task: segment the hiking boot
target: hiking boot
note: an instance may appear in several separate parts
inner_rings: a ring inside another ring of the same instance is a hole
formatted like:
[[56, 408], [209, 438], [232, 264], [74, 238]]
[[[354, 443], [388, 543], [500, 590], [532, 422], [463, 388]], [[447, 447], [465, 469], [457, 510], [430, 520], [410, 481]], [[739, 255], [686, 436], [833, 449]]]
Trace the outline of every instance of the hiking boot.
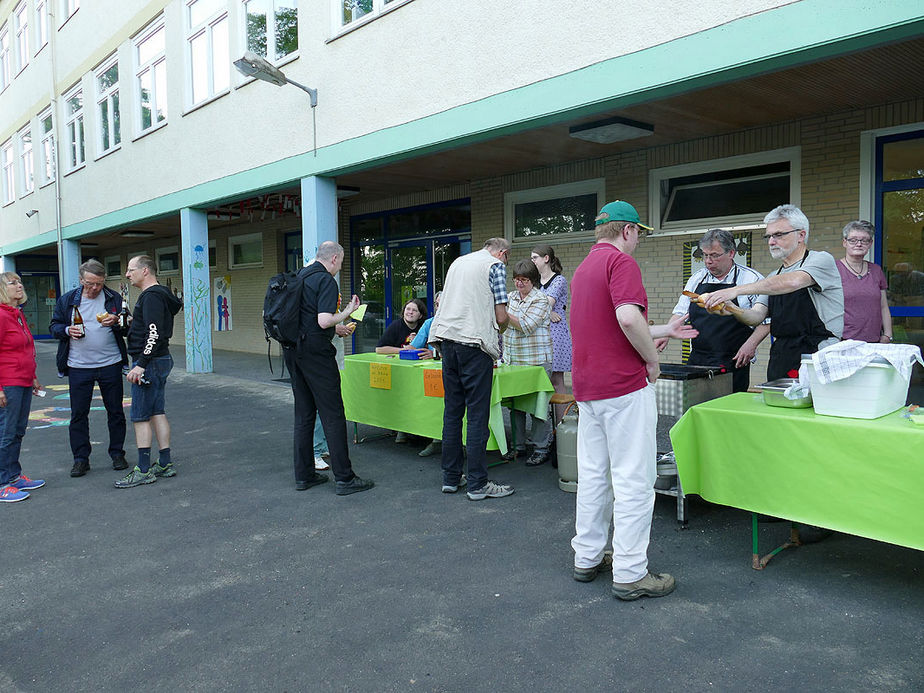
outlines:
[[[123, 470], [128, 468], [128, 462], [124, 454], [120, 456], [112, 459], [112, 469], [118, 471]], [[73, 471], [71, 476], [74, 476]]]
[[21, 473], [18, 478], [9, 483], [14, 487], [21, 491], [29, 491], [40, 488], [45, 485], [45, 481], [38, 479], [33, 480]]
[[482, 488], [473, 491], [469, 490], [467, 494], [469, 500], [478, 501], [488, 498], [500, 498], [512, 495], [514, 492], [514, 487], [507, 485], [501, 485], [489, 480]]
[[88, 460], [75, 460], [70, 473], [70, 477], [80, 477], [84, 475], [89, 471], [90, 467]]
[[596, 578], [599, 573], [607, 571], [612, 568], [612, 553], [607, 551], [601, 560], [597, 565], [587, 568], [583, 568], [575, 566], [573, 570], [573, 579], [580, 582], [591, 582]]
[[0, 502], [16, 502], [26, 500], [30, 495], [28, 492], [20, 490], [10, 484], [0, 489]]
[[622, 600], [631, 601], [643, 596], [654, 597], [662, 597], [672, 592], [675, 587], [675, 580], [670, 574], [655, 574], [649, 572], [644, 578], [632, 583], [613, 583], [611, 590], [613, 596]]
[[315, 477], [306, 481], [301, 481], [297, 480], [295, 486], [297, 491], [303, 491], [318, 485], [325, 483], [329, 481], [329, 477], [325, 475], [315, 474]]
[[159, 461], [151, 466], [150, 471], [153, 472], [154, 476], [160, 478], [168, 478], [176, 476], [177, 472], [172, 462], [168, 463], [165, 467], [161, 466]]
[[548, 461], [548, 453], [546, 452], [534, 451], [530, 456], [525, 463], [526, 466], [531, 467], [535, 467], [543, 464]]
[[452, 494], [455, 493], [461, 489], [466, 487], [467, 483], [466, 475], [462, 474], [460, 479], [455, 485], [444, 483], [441, 489], [442, 493]]
[[418, 453], [418, 456], [423, 457], [428, 457], [437, 454], [441, 453], [441, 441], [431, 440], [431, 442], [423, 449]]
[[150, 484], [156, 482], [157, 478], [151, 468], [147, 472], [142, 473], [139, 467], [135, 466], [130, 473], [114, 483], [116, 488], [130, 488], [145, 484]]
[[368, 490], [374, 487], [374, 482], [371, 480], [364, 480], [355, 475], [351, 480], [345, 482], [341, 481], [336, 481], [336, 495], [348, 495]]
[[330, 469], [330, 465], [320, 456], [315, 456], [314, 461], [314, 467], [316, 471], [325, 471]]

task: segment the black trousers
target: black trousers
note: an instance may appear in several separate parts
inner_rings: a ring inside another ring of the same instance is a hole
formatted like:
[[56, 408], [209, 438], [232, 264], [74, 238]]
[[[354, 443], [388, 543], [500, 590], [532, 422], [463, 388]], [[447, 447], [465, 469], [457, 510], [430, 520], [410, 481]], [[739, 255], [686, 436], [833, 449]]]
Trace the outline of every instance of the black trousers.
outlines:
[[123, 447], [126, 434], [126, 419], [123, 408], [123, 386], [122, 363], [116, 363], [108, 366], [97, 368], [69, 368], [68, 373], [71, 416], [69, 427], [69, 437], [74, 460], [89, 461], [91, 449], [88, 415], [90, 411], [94, 384], [98, 383], [101, 395], [108, 416], [109, 442], [108, 452], [111, 459], [117, 459], [125, 455]]
[[336, 351], [330, 340], [322, 336], [307, 336], [297, 348], [287, 348], [283, 349], [285, 362], [290, 374], [294, 400], [294, 468], [296, 481], [307, 481], [315, 477], [313, 439], [316, 415], [320, 417], [327, 439], [330, 456], [329, 462], [336, 481], [350, 481], [354, 476], [348, 451], [347, 434], [339, 371], [336, 361]]

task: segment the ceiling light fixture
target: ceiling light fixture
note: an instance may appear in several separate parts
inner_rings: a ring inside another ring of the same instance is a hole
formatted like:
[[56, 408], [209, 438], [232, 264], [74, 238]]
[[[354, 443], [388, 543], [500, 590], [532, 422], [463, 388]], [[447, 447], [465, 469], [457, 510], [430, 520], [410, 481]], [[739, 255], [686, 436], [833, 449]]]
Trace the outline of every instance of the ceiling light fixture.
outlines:
[[145, 230], [133, 230], [129, 229], [119, 233], [120, 236], [126, 238], [148, 238], [154, 236], [154, 232]]
[[26, 212], [25, 213], [26, 217], [29, 218], [39, 213], [37, 209], [32, 209]]
[[629, 140], [652, 135], [654, 131], [654, 125], [619, 117], [613, 117], [601, 120], [569, 127], [569, 135], [574, 138], [601, 144], [607, 144]]

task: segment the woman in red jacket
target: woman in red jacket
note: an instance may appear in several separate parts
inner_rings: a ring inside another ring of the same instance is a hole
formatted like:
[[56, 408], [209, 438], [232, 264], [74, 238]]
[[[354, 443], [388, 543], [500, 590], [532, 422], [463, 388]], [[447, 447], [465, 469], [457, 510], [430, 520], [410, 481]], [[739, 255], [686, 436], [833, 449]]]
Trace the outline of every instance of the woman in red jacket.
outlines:
[[31, 479], [23, 474], [19, 459], [22, 439], [28, 423], [32, 394], [40, 389], [36, 376], [35, 350], [33, 340], [24, 316], [19, 307], [27, 298], [20, 276], [11, 272], [0, 273], [0, 502], [15, 502], [29, 498], [29, 491], [45, 485], [43, 480]]

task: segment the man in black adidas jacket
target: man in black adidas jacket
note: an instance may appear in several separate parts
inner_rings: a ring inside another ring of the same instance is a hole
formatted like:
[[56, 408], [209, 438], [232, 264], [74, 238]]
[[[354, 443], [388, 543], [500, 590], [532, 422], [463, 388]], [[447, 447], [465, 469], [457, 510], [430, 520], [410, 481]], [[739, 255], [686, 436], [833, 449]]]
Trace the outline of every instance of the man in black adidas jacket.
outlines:
[[346, 425], [336, 350], [331, 341], [337, 329], [348, 329], [339, 324], [359, 307], [359, 299], [356, 295], [343, 310], [339, 311], [339, 288], [333, 277], [342, 268], [344, 249], [337, 242], [325, 241], [319, 247], [315, 261], [298, 272], [303, 282], [299, 320], [299, 341], [296, 347], [284, 347], [285, 362], [290, 374], [295, 403], [294, 458], [296, 490], [304, 490], [328, 481], [328, 477], [315, 471], [313, 444], [315, 417], [320, 416], [330, 452], [330, 463], [336, 482], [336, 495], [347, 495], [367, 490], [375, 486], [371, 480], [364, 480], [354, 474], [348, 452]]
[[[176, 476], [176, 471], [170, 459], [170, 426], [165, 414], [165, 390], [166, 380], [173, 366], [173, 359], [169, 352], [169, 339], [173, 333], [173, 320], [183, 303], [168, 289], [158, 283], [155, 264], [149, 256], [141, 255], [129, 260], [126, 276], [135, 288], [142, 289], [135, 306], [127, 338], [127, 350], [132, 359], [132, 367], [126, 377], [132, 384], [132, 400], [130, 416], [133, 423], [138, 451], [138, 463], [130, 473], [114, 484], [118, 488], [128, 488], [155, 482], [158, 478]], [[159, 457], [156, 463], [151, 463], [151, 444], [155, 434], [159, 445]]]

